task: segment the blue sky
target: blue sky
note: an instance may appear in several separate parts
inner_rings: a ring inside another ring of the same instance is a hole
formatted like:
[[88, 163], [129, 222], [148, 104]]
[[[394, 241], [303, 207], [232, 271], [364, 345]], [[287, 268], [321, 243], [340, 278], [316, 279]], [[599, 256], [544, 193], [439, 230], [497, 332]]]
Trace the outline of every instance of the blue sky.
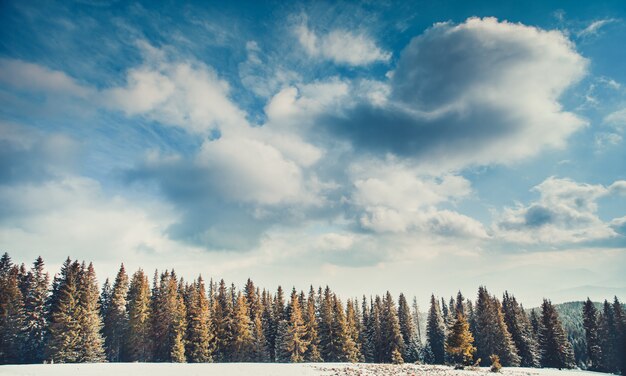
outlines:
[[495, 291], [510, 290], [529, 305], [537, 304], [544, 295], [560, 301], [590, 297], [597, 299], [626, 294], [626, 90], [626, 9], [620, 1], [586, 2], [355, 2], [196, 2], [82, 1], [56, 2], [4, 1], [0, 8], [0, 247], [19, 261], [30, 262], [40, 253], [54, 269], [68, 256], [95, 261], [101, 279], [112, 274], [122, 260], [130, 268], [172, 268], [189, 277], [199, 274], [243, 283], [248, 276], [265, 286], [329, 284], [344, 295], [403, 291], [425, 302], [430, 293], [449, 295], [460, 289], [471, 296], [480, 283]]

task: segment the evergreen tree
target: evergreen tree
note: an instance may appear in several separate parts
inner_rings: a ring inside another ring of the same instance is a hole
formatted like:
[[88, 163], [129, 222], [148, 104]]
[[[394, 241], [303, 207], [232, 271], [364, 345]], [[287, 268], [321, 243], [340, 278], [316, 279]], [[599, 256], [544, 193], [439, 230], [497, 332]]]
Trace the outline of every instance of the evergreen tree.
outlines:
[[306, 328], [302, 316], [302, 312], [299, 300], [295, 291], [295, 289], [292, 293], [289, 306], [290, 306], [290, 312], [288, 324], [285, 326], [284, 322], [288, 322], [284, 319], [283, 321], [280, 338], [277, 351], [280, 361], [299, 362], [304, 361], [304, 356], [308, 346], [306, 338]]
[[585, 330], [586, 346], [588, 358], [588, 368], [592, 370], [602, 370], [602, 354], [599, 333], [599, 322], [598, 312], [595, 306], [591, 300], [588, 298], [583, 307], [583, 325]]
[[79, 339], [79, 362], [100, 362], [105, 359], [104, 342], [101, 334], [102, 324], [98, 302], [99, 295], [95, 271], [92, 262], [86, 268], [83, 262], [81, 268], [79, 282], [79, 297], [77, 313], [78, 317]]
[[320, 353], [324, 361], [327, 362], [332, 361], [337, 358], [332, 345], [333, 341], [333, 305], [331, 293], [329, 287], [327, 286], [324, 291], [323, 297], [320, 302], [319, 315], [319, 340], [320, 344], [319, 347]]
[[212, 362], [212, 357], [210, 345], [212, 341], [211, 320], [209, 310], [209, 302], [207, 298], [204, 282], [202, 278], [198, 277], [197, 281], [190, 286], [188, 297], [187, 312], [186, 354], [188, 362]]
[[616, 333], [614, 345], [615, 350], [618, 355], [619, 360], [617, 365], [622, 375], [626, 375], [626, 315], [624, 312], [623, 306], [620, 302], [616, 296], [614, 297], [613, 308], [615, 328]]
[[398, 318], [398, 313], [393, 298], [388, 290], [383, 300], [383, 308], [381, 320], [381, 330], [384, 344], [383, 351], [383, 362], [390, 363], [398, 363], [399, 361], [398, 356], [393, 353], [397, 352], [401, 355], [404, 351], [404, 340], [400, 328], [400, 324]]
[[20, 279], [21, 279], [19, 267], [13, 265], [9, 256], [6, 252], [0, 261], [0, 364], [10, 364], [21, 363], [23, 356], [23, 345], [25, 338], [25, 320], [23, 296], [20, 286]]
[[541, 352], [541, 363], [542, 367], [556, 368], [560, 369], [565, 368], [571, 368], [575, 367], [575, 362], [572, 347], [568, 340], [556, 310], [549, 300], [544, 299], [542, 306], [541, 327], [539, 334], [539, 345]]
[[404, 294], [400, 294], [398, 306], [398, 317], [400, 326], [400, 330], [403, 338], [404, 345], [403, 347], [404, 351], [402, 355], [404, 360], [411, 363], [418, 361], [420, 348], [418, 341], [417, 334], [413, 318], [411, 314], [409, 306]]
[[467, 366], [472, 364], [474, 354], [476, 349], [473, 345], [474, 339], [469, 329], [469, 324], [466, 319], [461, 310], [456, 309], [456, 319], [450, 329], [446, 339], [445, 350], [452, 363]]
[[505, 292], [502, 303], [502, 308], [504, 315], [505, 322], [520, 356], [520, 365], [524, 367], [539, 367], [539, 354], [538, 345], [533, 335], [533, 330], [530, 321], [520, 305], [519, 305], [514, 296], [509, 296], [508, 292]]
[[252, 360], [253, 356], [253, 344], [254, 340], [252, 330], [252, 323], [250, 319], [248, 308], [245, 297], [239, 292], [234, 307], [232, 321], [232, 339], [230, 353], [230, 360], [237, 362], [247, 362]]
[[79, 262], [73, 262], [68, 258], [63, 265], [59, 276], [55, 276], [52, 292], [50, 299], [50, 311], [47, 347], [47, 359], [56, 363], [62, 363], [75, 362], [79, 361], [81, 341], [80, 334], [80, 323], [78, 319], [79, 311], [80, 280], [81, 268]]
[[364, 294], [362, 301], [362, 306], [361, 329], [359, 335], [359, 341], [361, 345], [361, 358], [366, 362], [370, 363], [374, 362], [374, 353], [373, 342], [370, 337], [372, 332], [371, 324], [372, 320], [371, 315], [371, 311], [368, 305], [367, 299]]
[[148, 279], [142, 270], [140, 269], [133, 274], [130, 284], [128, 295], [128, 337], [127, 346], [128, 360], [133, 361], [146, 362], [151, 359], [152, 347], [150, 332], [150, 304], [151, 294]]
[[110, 282], [107, 277], [102, 287], [101, 293], [98, 300], [98, 304], [100, 308], [100, 314], [102, 318], [107, 316], [108, 309], [111, 299], [112, 292], [112, 288]]
[[220, 280], [213, 306], [213, 322], [216, 339], [216, 360], [222, 362], [229, 361], [230, 350], [233, 337], [232, 320], [232, 309], [233, 311], [232, 301], [228, 298], [224, 280]]
[[475, 309], [477, 357], [481, 359], [483, 365], [488, 365], [487, 361], [491, 355], [497, 355], [503, 366], [519, 366], [520, 359], [506, 324], [500, 303], [497, 298], [491, 296], [485, 288], [481, 286], [479, 290]]
[[431, 297], [431, 301], [429, 313], [427, 320], [427, 329], [426, 333], [427, 341], [427, 354], [430, 356], [426, 359], [429, 363], [436, 364], [444, 364], [445, 358], [445, 325], [439, 305], [433, 294]]
[[105, 347], [107, 360], [113, 362], [118, 362], [128, 360], [125, 352], [128, 333], [128, 323], [127, 300], [129, 285], [129, 280], [123, 264], [122, 264], [115, 279], [104, 318], [103, 334], [105, 338]]
[[264, 289], [261, 295], [262, 315], [262, 321], [263, 333], [265, 338], [267, 351], [269, 356], [269, 361], [275, 361], [275, 344], [277, 324], [273, 317], [273, 313], [272, 300], [271, 296], [269, 292]]
[[306, 362], [321, 362], [322, 360], [319, 348], [318, 323], [316, 312], [316, 301], [314, 288], [311, 285], [308, 297], [306, 302], [306, 306], [303, 312], [303, 317], [306, 330], [306, 335], [305, 339], [308, 344], [304, 357]]
[[[354, 362], [359, 361], [364, 361], [361, 353], [361, 345], [359, 341], [359, 329], [360, 325], [358, 312], [355, 307], [354, 303], [350, 300], [348, 300], [346, 308], [346, 323], [348, 334], [355, 348], [356, 354], [351, 354], [347, 357], [353, 359]], [[352, 352], [351, 348], [348, 352]]]
[[160, 277], [159, 281], [153, 289], [151, 309], [152, 315], [152, 336], [154, 343], [154, 347], [153, 360], [157, 362], [185, 362], [184, 349], [184, 337], [186, 329], [186, 311], [183, 298], [179, 292], [177, 277], [173, 270], [170, 274], [167, 270]]
[[339, 298], [334, 293], [332, 296], [332, 314], [331, 337], [330, 348], [334, 361], [343, 362], [356, 362], [359, 358], [359, 352], [349, 330], [347, 321], [343, 306]]
[[28, 274], [26, 282], [27, 287], [26, 289], [27, 293], [24, 297], [25, 319], [24, 327], [25, 326], [24, 361], [26, 363], [40, 363], [44, 360], [45, 348], [45, 337], [48, 324], [47, 319], [47, 307], [46, 303], [48, 295], [49, 275], [44, 270], [44, 263], [42, 258], [38, 257], [32, 267]]

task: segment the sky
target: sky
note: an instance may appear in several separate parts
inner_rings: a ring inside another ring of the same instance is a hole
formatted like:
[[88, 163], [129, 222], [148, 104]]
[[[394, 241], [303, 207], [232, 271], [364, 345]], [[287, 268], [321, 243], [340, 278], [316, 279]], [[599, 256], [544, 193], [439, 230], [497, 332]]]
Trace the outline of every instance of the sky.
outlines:
[[186, 278], [224, 279], [240, 286], [250, 277], [260, 286], [304, 289], [327, 284], [344, 297], [403, 292], [425, 305], [431, 293], [450, 297], [459, 290], [471, 298], [481, 284], [497, 294], [508, 290], [527, 306], [537, 306], [545, 296], [557, 302], [585, 299], [626, 298], [626, 7], [622, 1], [487, 1], [245, 2], [107, 1], [8, 1], [0, 2], [0, 250], [9, 252], [15, 261], [29, 263], [41, 254], [53, 274], [67, 257], [94, 262], [99, 280], [114, 276], [122, 261], [128, 270], [173, 269]]

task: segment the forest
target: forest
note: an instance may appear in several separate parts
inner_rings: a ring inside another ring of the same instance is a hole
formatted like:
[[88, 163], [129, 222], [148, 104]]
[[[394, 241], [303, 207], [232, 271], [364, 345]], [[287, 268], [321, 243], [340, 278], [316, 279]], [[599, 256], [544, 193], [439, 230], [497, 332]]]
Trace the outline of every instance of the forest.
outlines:
[[[0, 364], [68, 363], [81, 362], [341, 362], [450, 364], [457, 367], [476, 366], [575, 368], [626, 374], [626, 319], [623, 306], [617, 297], [600, 305], [589, 300], [581, 304], [582, 330], [568, 336], [556, 307], [546, 298], [540, 308], [528, 310], [506, 291], [501, 299], [481, 286], [474, 301], [459, 292], [447, 302], [432, 295], [427, 313], [420, 313], [415, 297], [410, 301], [401, 293], [396, 300], [388, 291], [385, 295], [342, 300], [328, 286], [299, 291], [286, 292], [279, 286], [275, 292], [258, 288], [249, 278], [242, 290], [223, 282], [204, 281], [201, 277], [187, 282], [173, 270], [155, 271], [151, 284], [145, 272], [140, 269], [129, 275], [122, 264], [112, 284], [107, 279], [99, 289], [94, 265], [68, 258], [51, 281], [41, 256], [30, 266], [14, 264], [7, 252], [0, 259]], [[580, 348], [575, 352], [573, 342]]]

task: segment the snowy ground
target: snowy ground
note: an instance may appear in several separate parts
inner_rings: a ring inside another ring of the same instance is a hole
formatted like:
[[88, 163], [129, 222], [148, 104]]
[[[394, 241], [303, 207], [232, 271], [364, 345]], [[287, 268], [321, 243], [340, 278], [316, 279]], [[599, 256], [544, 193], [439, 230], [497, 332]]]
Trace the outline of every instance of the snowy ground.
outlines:
[[[244, 363], [198, 364], [144, 363], [112, 363], [110, 364], [75, 364], [0, 366], [0, 375], [23, 376], [121, 376], [125, 375], [140, 376], [168, 376], [172, 375], [201, 376], [219, 375], [230, 376], [292, 376], [296, 375], [309, 376], [399, 376], [421, 375], [450, 376], [493, 375], [486, 367], [476, 370], [454, 370], [450, 367], [418, 365], [389, 365], [326, 363], [322, 364], [266, 364]], [[514, 376], [582, 376], [603, 375], [599, 373], [572, 370], [563, 370], [520, 368], [504, 368], [500, 374]]]

